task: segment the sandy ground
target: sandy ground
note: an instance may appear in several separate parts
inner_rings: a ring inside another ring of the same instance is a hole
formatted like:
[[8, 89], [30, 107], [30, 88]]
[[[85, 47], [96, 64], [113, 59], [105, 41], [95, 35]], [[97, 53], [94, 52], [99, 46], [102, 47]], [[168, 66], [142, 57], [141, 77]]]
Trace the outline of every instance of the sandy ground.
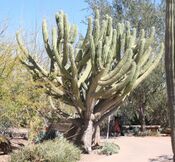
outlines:
[[108, 141], [117, 143], [120, 147], [120, 149], [119, 153], [111, 156], [104, 156], [95, 154], [87, 155], [82, 155], [80, 162], [128, 162], [172, 162], [172, 157], [171, 142], [170, 137], [119, 137], [115, 139], [111, 139]]
[[[111, 156], [99, 155], [98, 154], [84, 155], [81, 156], [81, 160], [79, 162], [130, 162], [172, 162], [172, 157], [171, 144], [170, 137], [118, 137], [115, 139], [109, 139], [108, 142], [112, 142], [116, 143], [120, 146], [120, 150], [119, 153]], [[9, 156], [7, 155], [0, 155], [0, 162], [8, 162], [9, 160]], [[20, 140], [12, 140], [13, 144], [18, 143], [22, 143], [26, 145], [28, 141]], [[105, 140], [102, 141], [105, 142]]]

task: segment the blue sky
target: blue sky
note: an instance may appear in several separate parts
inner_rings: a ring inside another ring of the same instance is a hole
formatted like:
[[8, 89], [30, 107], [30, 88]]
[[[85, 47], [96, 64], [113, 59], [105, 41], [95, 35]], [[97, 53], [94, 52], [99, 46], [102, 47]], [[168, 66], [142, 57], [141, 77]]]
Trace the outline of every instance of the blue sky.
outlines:
[[[48, 21], [48, 23], [50, 27], [54, 25], [55, 23], [54, 17], [56, 12], [60, 10], [62, 10], [67, 13], [69, 18], [70, 22], [78, 24], [79, 32], [84, 35], [86, 30], [86, 25], [80, 22], [85, 18], [85, 16], [89, 15], [88, 11], [82, 9], [87, 8], [87, 4], [82, 0], [1, 0], [0, 5], [1, 6], [0, 13], [0, 26], [4, 23], [8, 23], [8, 28], [7, 32], [9, 36], [13, 36], [17, 30], [22, 29], [23, 31], [27, 31], [28, 33], [37, 32], [41, 32], [41, 27], [42, 19], [45, 17]], [[161, 0], [156, 0], [157, 3]], [[109, 0], [110, 2], [113, 0]]]
[[87, 8], [87, 4], [82, 0], [1, 0], [0, 5], [1, 6], [0, 13], [0, 22], [1, 24], [6, 23], [8, 24], [8, 34], [13, 35], [17, 30], [22, 29], [30, 33], [31, 32], [42, 30], [41, 29], [42, 18], [46, 18], [50, 27], [54, 25], [55, 21], [54, 17], [56, 12], [62, 10], [67, 13], [69, 18], [70, 22], [78, 24], [79, 32], [84, 34], [86, 27], [86, 25], [80, 22], [89, 14], [87, 10], [82, 9]]

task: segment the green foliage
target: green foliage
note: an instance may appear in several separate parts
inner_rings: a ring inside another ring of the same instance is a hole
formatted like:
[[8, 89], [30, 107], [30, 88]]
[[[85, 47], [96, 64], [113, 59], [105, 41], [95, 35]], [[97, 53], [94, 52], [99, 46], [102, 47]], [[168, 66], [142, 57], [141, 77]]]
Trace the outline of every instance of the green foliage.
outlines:
[[11, 157], [11, 162], [34, 162], [75, 162], [79, 160], [80, 158], [80, 150], [72, 144], [70, 143], [66, 140], [62, 138], [58, 139], [56, 139], [52, 141], [47, 141], [41, 144], [33, 145], [28, 146], [24, 148], [16, 153], [13, 153]]
[[158, 136], [160, 136], [160, 133], [155, 131], [147, 130], [143, 132], [139, 132], [141, 131], [135, 133], [134, 135], [137, 136], [142, 136], [140, 137], [149, 136], [155, 136], [153, 137]]
[[30, 121], [30, 126], [29, 139], [33, 140], [44, 127], [44, 122], [42, 118], [38, 116], [33, 116]]
[[0, 88], [1, 89], [0, 93], [1, 95], [0, 99], [1, 111], [0, 115], [1, 119], [6, 120], [7, 120], [14, 125], [19, 126], [25, 126], [29, 125], [29, 122], [32, 117], [32, 116], [36, 115], [39, 110], [45, 108], [47, 104], [47, 102], [46, 98], [43, 94], [42, 90], [37, 88], [36, 90], [37, 84], [32, 81], [29, 74], [26, 70], [22, 68], [22, 67], [17, 60], [13, 69], [13, 70], [6, 80], [5, 80]]
[[107, 141], [99, 152], [101, 154], [110, 155], [115, 154], [119, 152], [120, 148], [117, 144], [113, 143], [109, 143]]
[[0, 118], [1, 122], [0, 125], [0, 129], [3, 130], [11, 126], [25, 126], [29, 125], [29, 121], [33, 116], [38, 115], [38, 111], [40, 111], [46, 108], [48, 104], [47, 100], [46, 95], [43, 95], [43, 90], [40, 88], [38, 88], [38, 83], [34, 82], [31, 78], [31, 76], [27, 70], [20, 64], [19, 59], [16, 55], [15, 51], [17, 50], [15, 46], [12, 44], [5, 43], [1, 44], [0, 42]]

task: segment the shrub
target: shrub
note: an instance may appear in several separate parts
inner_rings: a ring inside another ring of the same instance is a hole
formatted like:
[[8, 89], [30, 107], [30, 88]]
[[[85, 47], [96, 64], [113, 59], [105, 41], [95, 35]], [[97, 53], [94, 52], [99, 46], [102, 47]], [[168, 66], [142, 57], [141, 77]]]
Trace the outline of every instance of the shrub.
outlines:
[[30, 126], [29, 139], [32, 140], [37, 136], [39, 131], [42, 130], [43, 126], [44, 128], [44, 122], [42, 118], [38, 116], [34, 116], [31, 120], [30, 122]]
[[120, 148], [117, 144], [113, 143], [110, 143], [106, 142], [102, 148], [99, 153], [101, 154], [110, 155], [118, 153], [118, 152]]
[[156, 131], [147, 130], [143, 132], [139, 131], [138, 134], [133, 134], [136, 136], [142, 136], [140, 137], [149, 136], [160, 136], [160, 133]]
[[0, 138], [0, 151], [4, 152], [4, 154], [7, 154], [11, 152], [12, 150], [10, 140], [6, 137], [1, 135]]
[[63, 138], [58, 138], [60, 139], [51, 140], [44, 142], [40, 144], [35, 145], [31, 145], [21, 150], [16, 153], [12, 154], [11, 158], [11, 162], [34, 162], [75, 162], [79, 160], [80, 158], [80, 153], [81, 153], [79, 149], [65, 139]]

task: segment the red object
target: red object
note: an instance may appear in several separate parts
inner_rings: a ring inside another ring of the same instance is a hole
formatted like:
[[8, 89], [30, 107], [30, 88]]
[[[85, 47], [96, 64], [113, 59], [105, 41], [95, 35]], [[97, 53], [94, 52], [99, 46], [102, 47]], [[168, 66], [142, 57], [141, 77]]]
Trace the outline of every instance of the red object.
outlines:
[[120, 133], [120, 126], [118, 121], [116, 121], [114, 127], [114, 129], [117, 134]]

